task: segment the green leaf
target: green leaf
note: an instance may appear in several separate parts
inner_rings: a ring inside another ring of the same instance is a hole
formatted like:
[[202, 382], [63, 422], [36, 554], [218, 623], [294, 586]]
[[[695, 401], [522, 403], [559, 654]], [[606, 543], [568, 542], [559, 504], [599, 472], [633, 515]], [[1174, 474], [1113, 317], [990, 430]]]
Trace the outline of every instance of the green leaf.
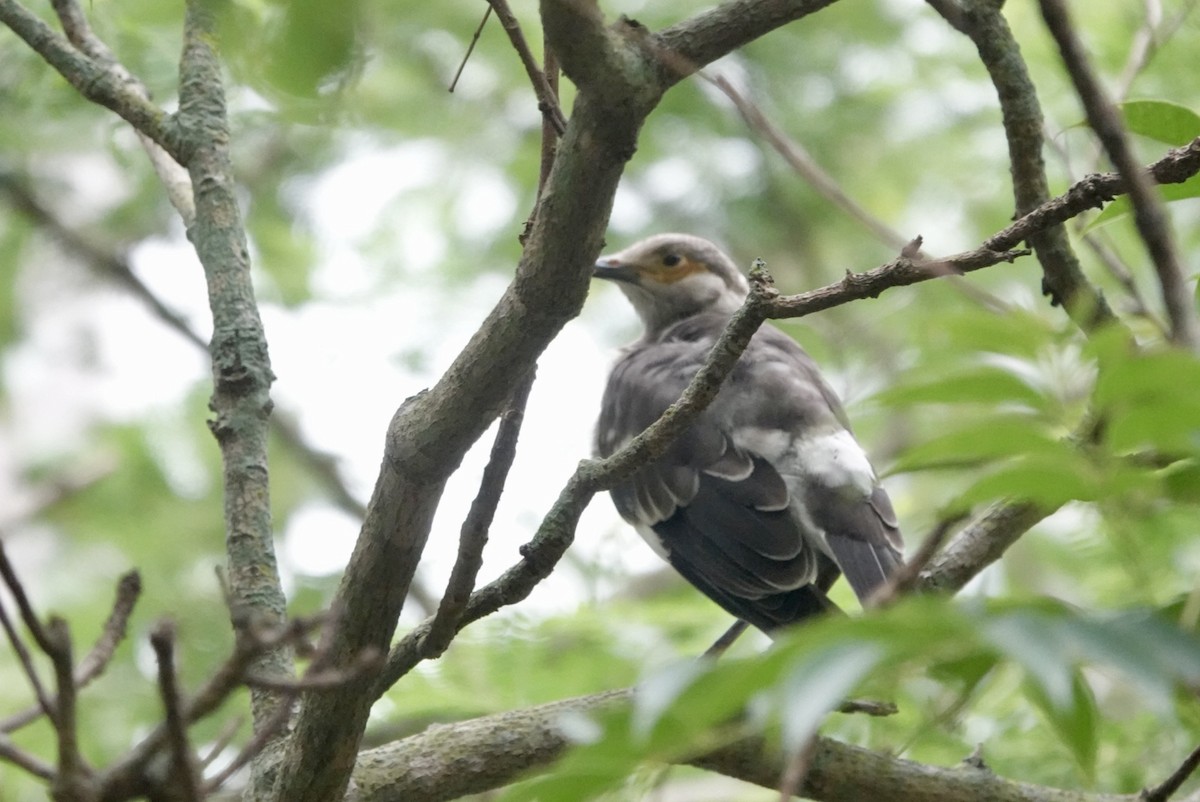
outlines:
[[1044, 692], [1051, 705], [1061, 708], [1072, 703], [1072, 675], [1074, 671], [1074, 655], [1064, 653], [1064, 643], [1053, 619], [1049, 619], [1036, 611], [1017, 611], [983, 621], [985, 638], [1004, 654], [1023, 668]]
[[[1166, 202], [1176, 202], [1200, 197], [1200, 175], [1195, 175], [1180, 183], [1158, 185], [1158, 190], [1162, 199]], [[1132, 213], [1132, 205], [1127, 196], [1120, 196], [1105, 207], [1102, 212], [1089, 222], [1083, 231], [1088, 232]]]
[[1200, 387], [1200, 360], [1185, 352], [1173, 350], [1147, 354], [1131, 354], [1123, 350], [1102, 354], [1100, 368], [1093, 394], [1094, 404], [1106, 421], [1104, 438], [1109, 447], [1118, 452], [1149, 446], [1173, 453], [1200, 449], [1200, 396], [1183, 388]]
[[1072, 673], [1070, 683], [1070, 698], [1067, 704], [1053, 704], [1039, 683], [1031, 683], [1027, 690], [1029, 697], [1039, 708], [1064, 744], [1068, 747], [1083, 773], [1090, 781], [1094, 778], [1099, 741], [1099, 715], [1092, 689], [1078, 670]]
[[835, 708], [881, 660], [885, 652], [883, 645], [861, 641], [851, 641], [836, 644], [794, 665], [780, 688], [782, 696], [779, 703], [782, 717], [781, 727], [784, 750], [793, 754], [807, 742], [825, 716]]
[[1125, 124], [1129, 131], [1155, 140], [1174, 147], [1183, 146], [1200, 135], [1200, 114], [1185, 106], [1167, 101], [1155, 100], [1137, 100], [1124, 103], [1120, 105]]
[[1100, 497], [1105, 487], [1104, 477], [1100, 476], [1083, 455], [1063, 446], [1055, 452], [1046, 452], [1009, 460], [976, 482], [955, 500], [955, 504], [960, 510], [1004, 498], [1010, 498], [1033, 502], [1052, 508], [1072, 500], [1092, 501]]
[[977, 463], [986, 460], [1030, 454], [1057, 452], [1066, 447], [1056, 437], [1046, 430], [1045, 424], [1030, 415], [1016, 413], [974, 417], [964, 425], [911, 448], [902, 454], [892, 471], [898, 473], [922, 469]]
[[902, 384], [878, 394], [879, 399], [885, 403], [898, 405], [928, 403], [975, 403], [1000, 404], [1008, 402], [1038, 408], [1043, 405], [1043, 398], [1040, 392], [1012, 371], [996, 365], [981, 365], [946, 376], [940, 376], [921, 383]]

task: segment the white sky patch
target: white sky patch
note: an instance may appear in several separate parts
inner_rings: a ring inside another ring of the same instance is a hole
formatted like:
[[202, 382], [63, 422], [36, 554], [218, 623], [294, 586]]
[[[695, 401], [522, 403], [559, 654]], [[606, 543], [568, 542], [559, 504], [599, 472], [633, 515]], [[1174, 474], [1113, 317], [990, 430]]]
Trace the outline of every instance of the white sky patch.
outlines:
[[454, 205], [455, 228], [466, 237], [476, 240], [481, 240], [499, 235], [504, 227], [510, 224], [516, 211], [517, 197], [509, 182], [500, 172], [482, 165], [475, 165], [470, 170], [472, 177], [470, 185], [458, 197]]
[[341, 572], [348, 561], [360, 529], [360, 523], [346, 513], [324, 504], [307, 504], [295, 510], [287, 521], [282, 542], [282, 562], [290, 571], [311, 576], [326, 576]]

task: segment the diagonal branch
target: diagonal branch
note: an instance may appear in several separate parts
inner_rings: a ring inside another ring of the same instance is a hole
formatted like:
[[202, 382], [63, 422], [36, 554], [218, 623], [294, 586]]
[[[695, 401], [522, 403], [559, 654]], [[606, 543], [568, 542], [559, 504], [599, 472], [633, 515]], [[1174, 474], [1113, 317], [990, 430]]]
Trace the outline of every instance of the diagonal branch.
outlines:
[[[98, 66], [123, 84], [135, 96], [150, 104], [151, 98], [148, 88], [119, 62], [108, 46], [94, 34], [80, 5], [76, 0], [52, 0], [52, 5], [70, 42]], [[190, 225], [195, 215], [192, 189], [186, 170], [149, 136], [135, 126], [135, 132], [152, 165], [167, 193], [169, 201], [176, 209], [186, 226]]]
[[168, 115], [133, 89], [129, 84], [113, 71], [105, 68], [77, 50], [64, 36], [55, 32], [39, 18], [15, 0], [0, 0], [0, 23], [4, 23], [66, 79], [83, 97], [113, 111], [132, 125], [134, 129], [144, 134], [179, 161], [179, 155], [173, 144]]
[[1167, 315], [1171, 323], [1170, 339], [1176, 344], [1192, 350], [1200, 349], [1200, 325], [1197, 321], [1194, 300], [1183, 275], [1163, 204], [1147, 173], [1136, 161], [1118, 113], [1106, 96], [1090, 65], [1081, 41], [1071, 27], [1069, 16], [1061, 0], [1040, 0], [1043, 17], [1058, 46], [1065, 65], [1083, 104], [1088, 120], [1123, 179], [1134, 211], [1134, 221], [1157, 273]]

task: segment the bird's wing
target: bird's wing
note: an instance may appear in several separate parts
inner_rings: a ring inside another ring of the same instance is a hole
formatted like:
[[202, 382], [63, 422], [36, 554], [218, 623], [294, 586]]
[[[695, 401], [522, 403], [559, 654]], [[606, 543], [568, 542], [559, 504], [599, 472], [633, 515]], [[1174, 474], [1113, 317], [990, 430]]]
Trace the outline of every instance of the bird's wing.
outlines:
[[759, 396], [790, 398], [769, 414], [771, 427], [791, 431], [793, 438], [782, 455], [770, 455], [793, 490], [796, 512], [843, 572], [860, 600], [865, 600], [902, 563], [903, 543], [894, 509], [863, 448], [855, 441], [841, 404], [806, 353], [779, 330], [763, 328], [759, 350], [760, 367], [753, 371]]
[[[690, 581], [733, 614], [769, 629], [826, 607], [823, 591], [836, 578], [839, 564], [861, 598], [895, 567], [899, 560], [898, 535], [891, 508], [864, 455], [845, 427], [841, 406], [805, 352], [782, 332], [766, 327], [758, 333], [715, 401], [663, 456], [611, 492], [619, 511]], [[630, 348], [610, 377], [597, 434], [597, 451], [606, 457], [653, 422], [681, 394], [723, 328], [724, 318], [699, 316], [676, 326], [659, 341]], [[849, 465], [828, 467], [820, 461], [850, 458]], [[805, 449], [806, 435], [815, 433], [814, 448]], [[808, 587], [820, 575], [822, 588]]]

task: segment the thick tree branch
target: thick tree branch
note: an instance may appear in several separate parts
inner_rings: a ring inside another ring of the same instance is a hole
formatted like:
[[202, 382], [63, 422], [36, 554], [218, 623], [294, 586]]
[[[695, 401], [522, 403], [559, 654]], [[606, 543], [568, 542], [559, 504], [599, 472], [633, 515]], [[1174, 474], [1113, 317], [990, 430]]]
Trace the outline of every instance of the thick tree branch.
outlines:
[[1071, 26], [1069, 16], [1061, 0], [1040, 0], [1043, 17], [1058, 46], [1065, 65], [1084, 107], [1088, 120], [1123, 180], [1133, 207], [1135, 224], [1157, 273], [1167, 315], [1171, 323], [1170, 340], [1193, 351], [1200, 347], [1200, 325], [1197, 321], [1194, 298], [1183, 275], [1163, 204], [1150, 178], [1136, 161], [1118, 113], [1106, 96], [1090, 65], [1081, 41]]
[[[268, 391], [273, 380], [264, 333], [253, 290], [247, 248], [229, 154], [229, 133], [219, 60], [213, 48], [217, 38], [215, 11], [208, 0], [190, 0], [187, 5], [180, 71], [180, 151], [194, 187], [196, 218], [188, 233], [204, 269], [213, 321], [211, 349], [214, 389], [210, 405], [216, 417], [209, 424], [222, 453], [229, 586], [234, 620], [251, 614], [268, 625], [284, 621], [286, 602], [279, 578], [273, 543], [268, 475], [267, 438], [271, 402]], [[263, 675], [293, 676], [291, 650], [282, 646], [259, 655], [254, 669]], [[279, 704], [274, 693], [252, 689], [252, 705], [256, 725], [266, 722]]]
[[674, 83], [767, 33], [831, 5], [835, 0], [730, 0], [710, 10], [663, 30], [654, 39], [671, 56], [664, 61], [667, 81]]
[[[629, 701], [633, 693], [628, 688], [447, 725], [434, 725], [425, 732], [363, 753], [353, 773], [357, 790], [348, 798], [354, 802], [399, 802], [415, 799], [430, 802], [453, 799], [506, 785], [528, 772], [547, 766], [571, 745], [559, 725], [565, 716], [589, 715]], [[1080, 793], [1010, 781], [988, 771], [966, 767], [942, 768], [900, 759], [826, 738], [817, 737], [801, 790], [805, 797], [830, 802], [858, 802], [876, 799], [891, 802], [927, 802], [944, 799], [985, 799], [1000, 802], [1136, 802], [1138, 796]], [[687, 760], [693, 765], [769, 788], [776, 788], [785, 763], [761, 739], [748, 738]]]
[[[961, 4], [939, 2], [931, 4], [953, 25], [970, 37], [995, 87], [1000, 103], [1012, 170], [1016, 215], [1020, 217], [1043, 204], [1050, 198], [1043, 156], [1043, 118], [1036, 91], [1017, 43], [1000, 10], [1002, 4], [984, 0], [966, 0]], [[1086, 330], [1118, 322], [1101, 293], [1088, 282], [1068, 241], [1065, 230], [1058, 226], [1049, 226], [1030, 233], [1029, 240], [1043, 268], [1043, 288], [1055, 304], [1061, 304], [1076, 323]]]

